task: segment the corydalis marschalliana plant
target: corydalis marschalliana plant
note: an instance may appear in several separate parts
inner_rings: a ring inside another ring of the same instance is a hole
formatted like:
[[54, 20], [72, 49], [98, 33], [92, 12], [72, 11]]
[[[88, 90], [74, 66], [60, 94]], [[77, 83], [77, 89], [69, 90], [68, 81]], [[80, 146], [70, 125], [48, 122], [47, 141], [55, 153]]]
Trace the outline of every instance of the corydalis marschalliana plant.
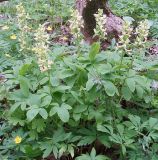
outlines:
[[28, 36], [27, 32], [28, 33], [30, 29], [28, 26], [28, 22], [26, 21], [29, 19], [29, 15], [26, 12], [24, 7], [22, 3], [18, 4], [20, 5], [16, 5], [17, 15], [17, 21], [20, 32], [18, 37], [20, 44], [20, 49], [21, 47], [20, 51], [23, 51], [30, 50], [30, 48], [28, 40]]
[[36, 37], [34, 38], [36, 43], [35, 44], [32, 50], [33, 50], [34, 53], [36, 53], [38, 59], [38, 63], [41, 71], [43, 72], [44, 71], [48, 71], [46, 70], [50, 69], [51, 65], [51, 61], [49, 60], [48, 59], [49, 48], [48, 46], [49, 40], [49, 36], [45, 31], [45, 30], [44, 23], [43, 25], [39, 25], [39, 26], [34, 35]]
[[98, 9], [98, 13], [96, 14], [94, 14], [94, 15], [96, 22], [96, 28], [94, 30], [94, 36], [99, 36], [100, 40], [104, 40], [107, 39], [106, 25], [106, 21], [107, 17], [106, 16], [103, 12], [103, 9]]
[[72, 10], [71, 17], [72, 18], [68, 21], [70, 22], [70, 26], [71, 32], [76, 39], [81, 39], [82, 38], [81, 29], [82, 28], [84, 27], [84, 22], [82, 17], [79, 13], [78, 10]]

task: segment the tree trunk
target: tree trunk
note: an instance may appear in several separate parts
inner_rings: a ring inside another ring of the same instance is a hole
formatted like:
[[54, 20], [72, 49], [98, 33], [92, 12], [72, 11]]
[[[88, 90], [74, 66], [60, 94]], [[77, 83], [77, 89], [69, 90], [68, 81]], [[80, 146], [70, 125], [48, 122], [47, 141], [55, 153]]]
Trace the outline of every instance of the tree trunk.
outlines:
[[7, 1], [9, 0], [0, 0], [0, 2]]
[[94, 14], [97, 13], [98, 9], [103, 9], [104, 14], [106, 14], [107, 18], [106, 28], [108, 36], [111, 39], [115, 37], [117, 39], [119, 34], [121, 33], [122, 25], [122, 20], [121, 18], [114, 15], [109, 7], [108, 2], [108, 0], [77, 0], [76, 3], [76, 7], [80, 14], [81, 15], [82, 15], [84, 22], [84, 27], [82, 30], [83, 33], [86, 41], [88, 41], [91, 43], [92, 43], [91, 41], [95, 41], [93, 37], [94, 33], [94, 29], [96, 25]]

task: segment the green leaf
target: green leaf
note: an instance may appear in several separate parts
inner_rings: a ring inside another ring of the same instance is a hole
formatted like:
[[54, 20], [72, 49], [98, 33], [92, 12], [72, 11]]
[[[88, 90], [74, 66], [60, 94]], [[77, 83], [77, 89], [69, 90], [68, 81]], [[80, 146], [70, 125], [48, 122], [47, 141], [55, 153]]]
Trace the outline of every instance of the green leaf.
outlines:
[[111, 72], [112, 71], [112, 67], [111, 64], [107, 63], [108, 64], [100, 64], [97, 66], [97, 70], [100, 74], [104, 74], [103, 75]]
[[16, 102], [18, 103], [13, 104], [10, 109], [10, 113], [13, 113], [21, 104], [21, 102]]
[[39, 108], [34, 108], [36, 109], [30, 109], [27, 113], [27, 119], [30, 121], [32, 121], [36, 116], [39, 112]]
[[59, 78], [51, 76], [53, 77], [50, 78], [50, 82], [53, 87], [59, 86], [60, 82]]
[[61, 107], [64, 108], [68, 109], [66, 110], [71, 110], [73, 108], [71, 106], [65, 103], [62, 103]]
[[49, 81], [49, 78], [47, 77], [45, 77], [39, 81], [40, 85], [43, 85]]
[[143, 98], [144, 91], [142, 87], [137, 85], [136, 88], [137, 94], [139, 98]]
[[128, 86], [132, 93], [133, 91], [134, 93], [136, 86], [135, 79], [133, 78], [127, 78], [126, 81], [127, 86]]
[[70, 145], [68, 145], [68, 151], [73, 159], [74, 156], [74, 152], [75, 152], [73, 147]]
[[30, 96], [29, 95], [29, 80], [26, 78], [22, 76], [19, 76], [20, 88], [22, 92], [22, 94], [26, 97]]
[[69, 69], [65, 69], [60, 72], [59, 73], [58, 78], [60, 79], [64, 79], [70, 77], [71, 77], [75, 74]]
[[39, 112], [39, 113], [42, 117], [43, 119], [47, 119], [48, 115], [47, 111], [43, 108], [41, 108]]
[[19, 75], [23, 75], [22, 76], [26, 74], [26, 72], [30, 71], [31, 68], [31, 64], [24, 64], [19, 71]]
[[80, 98], [78, 93], [74, 91], [71, 91], [72, 96], [74, 97], [76, 101], [77, 101], [81, 104], [83, 104], [82, 100]]
[[99, 155], [95, 157], [95, 160], [110, 160], [107, 156], [101, 155]]
[[43, 156], [41, 157], [45, 158], [49, 156], [53, 150], [53, 145], [47, 142], [44, 142], [40, 147], [43, 151], [44, 149]]
[[87, 110], [88, 106], [84, 105], [76, 105], [73, 111], [75, 113], [77, 113], [75, 114], [81, 113]]
[[123, 88], [122, 86], [122, 94], [125, 99], [126, 100], [130, 100], [132, 96], [132, 94], [129, 88], [124, 86]]
[[93, 143], [96, 139], [96, 137], [94, 136], [84, 136], [79, 142], [77, 145], [78, 146], [82, 146]]
[[109, 133], [110, 135], [111, 131], [110, 133], [109, 129], [102, 125], [97, 125], [97, 130], [102, 132]]
[[91, 159], [94, 160], [95, 160], [96, 152], [95, 148], [92, 148], [92, 150], [90, 154]]
[[100, 49], [100, 44], [98, 41], [97, 43], [93, 43], [93, 45], [92, 45], [89, 53], [89, 57], [92, 62], [94, 60], [96, 55], [99, 53]]
[[106, 92], [108, 96], [114, 96], [117, 91], [117, 88], [116, 87], [112, 82], [108, 81], [104, 81], [103, 84]]
[[32, 129], [34, 130], [38, 130], [36, 131], [40, 133], [42, 130], [43, 132], [46, 125], [44, 120], [40, 118], [37, 119], [34, 119], [32, 122]]
[[87, 91], [91, 90], [94, 85], [94, 83], [93, 79], [89, 79], [86, 84], [86, 89]]
[[56, 88], [52, 91], [55, 92], [59, 92], [63, 93], [67, 90], [71, 89], [71, 87], [69, 86], [61, 85], [57, 87], [54, 87]]
[[122, 144], [121, 147], [123, 156], [124, 155], [126, 154], [126, 149], [125, 145]]
[[[156, 118], [154, 118], [150, 117], [149, 121], [149, 125], [150, 129], [154, 129], [158, 129], [158, 119]], [[157, 128], [155, 128], [155, 127], [156, 127]]]
[[69, 121], [69, 117], [70, 117], [68, 110], [64, 107], [57, 107], [56, 110], [57, 108], [57, 113], [59, 117], [62, 121], [66, 123], [67, 122]]
[[83, 154], [85, 155], [82, 155], [78, 157], [77, 156], [75, 160], [91, 160], [91, 157], [89, 155]]

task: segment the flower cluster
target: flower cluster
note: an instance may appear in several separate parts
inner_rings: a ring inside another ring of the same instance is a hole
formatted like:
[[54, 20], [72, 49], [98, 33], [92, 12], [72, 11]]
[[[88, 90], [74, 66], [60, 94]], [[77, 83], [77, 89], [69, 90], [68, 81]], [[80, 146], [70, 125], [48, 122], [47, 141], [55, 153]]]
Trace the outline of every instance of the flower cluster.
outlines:
[[2, 30], [8, 30], [10, 28], [6, 25], [2, 27]]
[[147, 39], [149, 32], [150, 27], [147, 20], [142, 21], [140, 22], [138, 27], [136, 29], [135, 33], [137, 36], [135, 42], [135, 46], [138, 47], [143, 47], [147, 40]]
[[33, 50], [34, 53], [36, 53], [38, 60], [38, 62], [40, 69], [42, 72], [48, 70], [50, 68], [51, 64], [52, 64], [50, 60], [48, 60], [48, 55], [49, 49], [48, 45], [49, 35], [45, 32], [45, 28], [44, 25], [39, 25], [39, 28], [37, 29], [35, 35], [34, 33], [35, 38], [34, 38], [36, 42], [35, 45], [32, 50]]
[[[150, 26], [148, 25], [148, 21], [146, 20], [140, 22], [138, 27], [135, 30], [135, 32], [133, 31], [133, 27], [131, 27], [131, 23], [130, 23], [126, 21], [124, 21], [122, 29], [122, 34], [123, 35], [119, 36], [119, 41], [117, 45], [117, 48], [120, 49], [124, 50], [126, 52], [130, 55], [132, 50], [132, 47], [136, 49], [137, 48], [141, 49], [142, 48], [143, 48], [147, 40], [147, 39], [149, 32]], [[130, 39], [130, 38], [132, 34], [132, 32], [134, 32], [133, 35], [137, 35], [136, 36], [135, 40], [133, 36], [132, 43]]]
[[17, 14], [17, 21], [20, 32], [19, 36], [18, 37], [20, 44], [20, 49], [21, 47], [20, 51], [22, 51], [30, 49], [27, 41], [28, 38], [27, 33], [30, 29], [27, 24], [27, 20], [29, 17], [25, 10], [24, 6], [23, 6], [21, 2], [20, 4], [16, 6]]
[[122, 33], [119, 37], [119, 41], [117, 45], [118, 50], [119, 49], [124, 49], [122, 50], [126, 51], [130, 53], [130, 40], [131, 34], [133, 30], [133, 27], [132, 27], [130, 22], [126, 21], [124, 21], [123, 24], [122, 29]]
[[98, 9], [98, 13], [96, 14], [94, 14], [94, 15], [96, 22], [96, 28], [94, 30], [94, 34], [95, 32], [94, 36], [98, 36], [101, 38], [99, 39], [105, 40], [107, 38], [106, 25], [105, 27], [106, 23], [106, 20], [107, 18], [105, 14], [103, 14], [103, 9]]
[[71, 15], [71, 19], [69, 20], [70, 24], [70, 27], [71, 31], [75, 38], [79, 38], [78, 39], [82, 37], [81, 30], [81, 28], [85, 27], [83, 26], [84, 22], [81, 15], [79, 14], [78, 10], [73, 10]]

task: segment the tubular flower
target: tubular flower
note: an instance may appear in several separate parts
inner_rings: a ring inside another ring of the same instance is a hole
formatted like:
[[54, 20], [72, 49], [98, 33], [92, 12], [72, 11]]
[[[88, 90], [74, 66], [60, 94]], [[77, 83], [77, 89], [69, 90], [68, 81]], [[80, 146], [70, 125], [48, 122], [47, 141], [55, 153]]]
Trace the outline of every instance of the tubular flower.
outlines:
[[79, 14], [78, 10], [73, 10], [71, 14], [71, 19], [69, 20], [70, 24], [71, 31], [75, 38], [81, 38], [81, 28], [85, 27], [83, 26], [84, 22], [81, 15]]
[[35, 36], [34, 34], [35, 38], [34, 38], [36, 42], [32, 50], [37, 56], [38, 60], [38, 62], [41, 72], [48, 71], [46, 70], [50, 69], [51, 65], [51, 63], [48, 59], [48, 56], [49, 48], [47, 44], [50, 42], [48, 42], [49, 38], [49, 35], [45, 32], [45, 28], [44, 25], [39, 25], [39, 27], [36, 31]]
[[130, 52], [130, 40], [131, 34], [133, 30], [133, 27], [131, 27], [131, 23], [126, 21], [124, 21], [122, 28], [122, 35], [119, 36], [119, 41], [117, 45], [118, 50], [119, 49], [123, 49], [125, 51]]
[[106, 26], [106, 19], [107, 19], [105, 14], [103, 14], [103, 9], [98, 9], [98, 13], [96, 14], [94, 14], [94, 15], [96, 22], [96, 28], [94, 30], [95, 36], [99, 36], [100, 38], [100, 39], [104, 40], [108, 38], [106, 37], [107, 35], [106, 28], [105, 24]]
[[16, 136], [14, 139], [14, 141], [16, 144], [20, 144], [22, 140], [23, 139], [19, 136]]
[[48, 26], [47, 29], [47, 31], [52, 31], [52, 27], [50, 26]]
[[22, 4], [21, 2], [19, 5], [16, 5], [17, 15], [17, 19], [19, 27], [19, 28], [23, 27], [23, 26], [26, 22], [29, 16], [28, 15], [25, 10], [25, 9]]
[[140, 22], [138, 27], [136, 29], [135, 33], [137, 36], [134, 44], [135, 44], [136, 47], [141, 47], [142, 46], [143, 47], [147, 40], [147, 39], [149, 32], [150, 27], [147, 20], [142, 21]]
[[20, 51], [26, 50], [30, 50], [30, 48], [29, 48], [27, 40], [28, 36], [27, 34], [30, 29], [27, 24], [27, 20], [29, 17], [25, 10], [24, 6], [23, 6], [21, 2], [20, 4], [16, 6], [17, 14], [17, 22], [20, 32], [18, 39], [19, 39], [20, 45], [20, 49], [21, 47]]
[[16, 35], [14, 34], [10, 36], [10, 39], [14, 40], [17, 39]]
[[8, 30], [10, 28], [8, 26], [4, 26], [3, 25], [2, 30]]

